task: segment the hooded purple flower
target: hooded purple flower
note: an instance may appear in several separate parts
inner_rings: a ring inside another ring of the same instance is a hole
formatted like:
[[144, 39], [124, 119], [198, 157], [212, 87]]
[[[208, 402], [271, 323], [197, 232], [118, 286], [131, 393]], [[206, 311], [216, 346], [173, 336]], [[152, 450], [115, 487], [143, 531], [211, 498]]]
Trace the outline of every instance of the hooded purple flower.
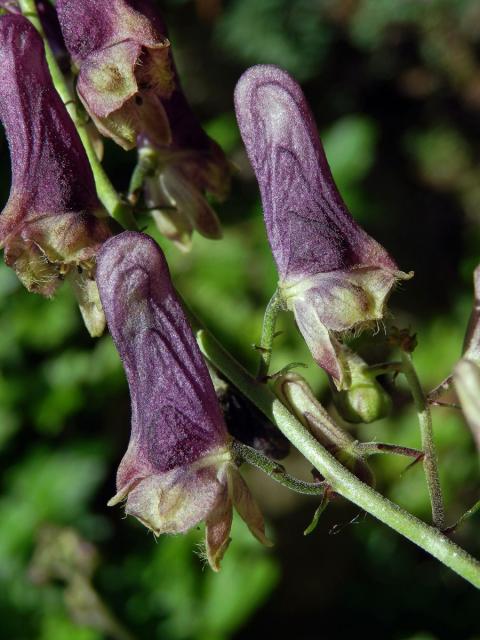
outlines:
[[104, 319], [94, 279], [96, 253], [101, 244], [111, 235], [106, 222], [97, 218], [96, 214], [105, 215], [96, 195], [93, 177], [81, 141], [69, 116], [51, 81], [40, 36], [27, 19], [19, 15], [6, 15], [0, 18], [0, 64], [2, 71], [2, 81], [0, 85], [0, 118], [5, 128], [9, 144], [12, 164], [12, 185], [9, 199], [0, 217], [0, 247], [4, 249], [5, 263], [14, 268], [22, 282], [28, 290], [51, 296], [67, 274], [75, 289], [85, 321], [92, 335], [98, 335], [104, 328]]
[[105, 243], [99, 254], [97, 275], [100, 293], [110, 331], [124, 365], [130, 389], [132, 408], [132, 429], [130, 443], [117, 473], [117, 493], [108, 504], [113, 505], [126, 498], [126, 512], [136, 517], [157, 535], [164, 533], [183, 533], [205, 519], [207, 552], [210, 564], [216, 571], [229, 541], [233, 503], [252, 531], [264, 543], [263, 519], [233, 461], [230, 441], [209, 374], [184, 313], [173, 289], [165, 259], [160, 249], [150, 237], [134, 232], [124, 232]]
[[169, 96], [173, 90], [172, 75], [168, 53], [169, 41], [155, 29], [151, 21], [135, 8], [144, 4], [140, 2], [121, 0], [57, 0], [56, 7], [66, 45], [79, 71], [77, 86], [78, 93], [85, 107], [101, 132], [114, 140], [126, 150], [135, 147], [139, 134], [146, 134], [155, 143], [162, 144], [170, 142], [170, 131], [161, 99]]
[[268, 65], [257, 65], [243, 74], [235, 89], [235, 104], [239, 127], [260, 187], [267, 231], [279, 274], [279, 290], [287, 308], [293, 311], [298, 325], [317, 363], [331, 375], [340, 389], [349, 387], [350, 379], [348, 363], [342, 354], [341, 335], [381, 319], [389, 293], [397, 280], [409, 276], [399, 271], [395, 263], [381, 246], [360, 228], [351, 217], [335, 186], [312, 116], [299, 85], [284, 70]]
[[220, 200], [224, 200], [229, 190], [230, 172], [227, 161], [220, 147], [206, 135], [188, 103], [182, 90], [171, 52], [166, 26], [151, 0], [58, 0], [57, 9], [68, 49], [80, 71], [77, 86], [78, 93], [101, 133], [112, 138], [127, 150], [139, 144], [140, 163], [148, 163], [148, 176], [145, 181], [145, 200], [161, 233], [172, 240], [183, 250], [190, 249], [193, 229], [210, 238], [221, 238], [220, 222], [205, 196], [208, 192]]

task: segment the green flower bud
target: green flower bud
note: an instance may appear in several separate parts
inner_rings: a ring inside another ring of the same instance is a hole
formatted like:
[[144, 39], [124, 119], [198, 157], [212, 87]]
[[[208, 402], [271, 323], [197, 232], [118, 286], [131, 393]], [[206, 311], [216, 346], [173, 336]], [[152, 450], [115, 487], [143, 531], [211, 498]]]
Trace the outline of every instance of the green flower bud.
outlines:
[[388, 416], [391, 412], [392, 402], [388, 393], [376, 379], [374, 373], [368, 371], [368, 366], [358, 355], [348, 350], [346, 356], [351, 376], [351, 386], [346, 390], [338, 391], [334, 383], [331, 383], [333, 401], [338, 412], [343, 419], [352, 423], [364, 423], [368, 424]]
[[333, 421], [329, 414], [315, 397], [306, 380], [298, 374], [290, 372], [278, 378], [275, 383], [275, 392], [281, 401], [309, 431], [315, 439], [319, 442], [340, 462], [361, 480], [370, 485], [374, 486], [374, 478], [373, 473], [364, 456], [358, 452], [354, 438]]

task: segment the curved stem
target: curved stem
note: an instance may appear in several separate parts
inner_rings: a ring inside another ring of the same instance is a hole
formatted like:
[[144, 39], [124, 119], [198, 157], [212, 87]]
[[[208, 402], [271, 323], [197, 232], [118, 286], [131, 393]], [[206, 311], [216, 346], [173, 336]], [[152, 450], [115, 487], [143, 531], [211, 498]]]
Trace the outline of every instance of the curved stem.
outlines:
[[85, 125], [84, 119], [78, 108], [76, 98], [62, 72], [45, 36], [38, 14], [35, 0], [19, 0], [20, 7], [23, 13], [32, 23], [43, 37], [47, 62], [54, 85], [75, 125], [84, 146], [94, 177], [98, 196], [110, 215], [125, 229], [138, 229], [137, 225], [130, 206], [121, 199], [104, 170], [97, 156]]
[[283, 466], [272, 460], [257, 450], [238, 441], [234, 441], [233, 446], [233, 451], [241, 460], [250, 464], [261, 470], [278, 483], [298, 493], [307, 495], [324, 496], [326, 485], [322, 482], [307, 482], [297, 479], [286, 472]]
[[421, 459], [424, 455], [424, 452], [420, 450], [388, 443], [370, 442], [360, 442], [356, 441], [354, 444], [354, 450], [361, 455], [369, 457], [368, 456], [379, 454], [392, 454]]
[[270, 365], [273, 343], [275, 336], [275, 330], [278, 314], [282, 307], [282, 301], [277, 289], [268, 303], [264, 316], [261, 339], [260, 344], [258, 348], [260, 352], [260, 360], [258, 372], [258, 378], [262, 379], [267, 376]]
[[480, 511], [480, 499], [475, 504], [460, 517], [453, 525], [448, 527], [444, 529], [444, 533], [448, 534], [453, 532], [462, 524], [468, 519]]
[[267, 386], [259, 383], [206, 331], [202, 329], [197, 332], [197, 340], [204, 355], [247, 397], [270, 419], [274, 421], [282, 432], [291, 442], [322, 475], [335, 492], [343, 496], [419, 546], [478, 588], [480, 588], [480, 563], [437, 529], [419, 520], [362, 482], [333, 457], [278, 400]]
[[425, 473], [431, 502], [433, 524], [443, 530], [445, 523], [445, 514], [441, 487], [439, 478], [437, 457], [434, 443], [433, 434], [431, 411], [415, 370], [410, 353], [402, 352], [402, 356], [403, 372], [408, 382], [417, 411], [421, 434], [422, 444], [422, 448], [424, 452], [423, 463]]

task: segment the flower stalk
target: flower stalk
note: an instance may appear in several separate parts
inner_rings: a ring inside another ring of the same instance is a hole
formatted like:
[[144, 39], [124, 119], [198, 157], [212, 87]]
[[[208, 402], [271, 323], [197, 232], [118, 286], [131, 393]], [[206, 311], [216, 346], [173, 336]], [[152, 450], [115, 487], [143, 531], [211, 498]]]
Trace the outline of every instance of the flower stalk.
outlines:
[[326, 488], [325, 482], [306, 482], [296, 478], [287, 473], [282, 465], [272, 460], [254, 448], [235, 440], [233, 447], [233, 451], [239, 462], [245, 462], [259, 469], [281, 485], [295, 492], [306, 495], [324, 496]]
[[274, 339], [276, 335], [275, 329], [279, 312], [283, 309], [283, 303], [278, 290], [276, 290], [269, 302], [266, 308], [263, 321], [261, 340], [258, 349], [260, 353], [260, 360], [258, 372], [258, 379], [262, 381], [268, 374], [271, 358]]
[[417, 411], [420, 428], [422, 443], [422, 448], [424, 452], [423, 462], [431, 503], [433, 524], [440, 529], [444, 529], [445, 519], [445, 513], [438, 469], [438, 464], [433, 435], [431, 411], [426, 397], [421, 386], [413, 364], [412, 358], [410, 353], [402, 352], [402, 357], [403, 371], [409, 386]]
[[339, 494], [422, 548], [480, 590], [480, 562], [473, 557], [443, 534], [440, 530], [425, 523], [398, 506], [358, 479], [330, 454], [284, 406], [267, 386], [256, 381], [217, 341], [211, 334], [197, 326], [197, 340], [204, 355], [245, 395], [270, 419], [275, 423], [282, 432], [298, 450], [322, 475], [335, 492]]

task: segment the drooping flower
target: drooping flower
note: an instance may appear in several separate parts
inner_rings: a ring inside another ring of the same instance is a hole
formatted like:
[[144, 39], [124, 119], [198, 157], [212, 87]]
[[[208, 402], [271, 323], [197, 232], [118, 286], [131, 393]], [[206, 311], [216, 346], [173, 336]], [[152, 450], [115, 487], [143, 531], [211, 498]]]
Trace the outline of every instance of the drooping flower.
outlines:
[[357, 225], [349, 213], [335, 185], [310, 111], [300, 87], [285, 71], [271, 65], [258, 65], [247, 70], [238, 82], [235, 92], [235, 107], [241, 134], [260, 187], [267, 231], [279, 274], [279, 291], [287, 308], [293, 311], [298, 325], [317, 363], [333, 377], [339, 389], [349, 388], [351, 380], [348, 364], [342, 351], [341, 339], [344, 334], [380, 320], [384, 315], [386, 301], [396, 281], [407, 277], [382, 247]]
[[185, 98], [174, 63], [166, 26], [151, 0], [58, 0], [57, 9], [67, 46], [79, 70], [77, 90], [82, 101], [101, 133], [111, 138], [126, 149], [139, 145], [139, 162], [148, 164], [148, 174], [145, 180], [145, 200], [161, 233], [172, 240], [183, 250], [190, 249], [193, 229], [209, 238], [221, 238], [220, 223], [206, 196], [210, 194], [220, 201], [226, 198], [230, 182], [230, 170], [223, 151], [204, 131]]
[[136, 146], [138, 135], [145, 134], [156, 144], [169, 144], [170, 132], [166, 115], [161, 100], [171, 95], [173, 88], [173, 79], [168, 52], [169, 42], [154, 26], [151, 20], [142, 11], [144, 3], [138, 0], [57, 0], [56, 7], [67, 48], [79, 70], [77, 91], [86, 109], [102, 133], [114, 140], [126, 150]]
[[207, 194], [211, 194], [219, 201], [223, 201], [227, 196], [230, 184], [230, 172], [228, 163], [222, 150], [204, 131], [191, 109], [176, 77], [176, 87], [171, 97], [163, 102], [169, 121], [172, 139], [169, 145], [155, 147], [145, 137], [140, 147], [139, 154], [148, 154], [149, 160], [153, 165], [153, 169], [145, 182], [145, 202], [150, 209], [160, 232], [175, 243], [181, 250], [189, 250], [191, 246], [191, 237], [194, 230], [207, 238], [219, 239], [222, 235], [219, 219], [207, 199]]
[[37, 32], [27, 19], [19, 15], [5, 15], [0, 18], [0, 66], [2, 70], [2, 81], [0, 85], [0, 118], [5, 128], [10, 149], [12, 168], [12, 185], [9, 199], [0, 217], [0, 247], [4, 249], [5, 262], [13, 268], [27, 289], [51, 297], [62, 280], [68, 276], [74, 286], [85, 321], [92, 335], [100, 335], [105, 325], [95, 281], [95, 256], [99, 247], [111, 234], [106, 221], [96, 217], [106, 215], [97, 197], [92, 173], [83, 146], [65, 107], [53, 86], [46, 62], [42, 40]]
[[97, 277], [101, 297], [110, 331], [124, 365], [130, 390], [132, 410], [132, 428], [130, 442], [117, 474], [117, 493], [108, 504], [114, 505], [126, 498], [126, 512], [134, 516], [156, 534], [185, 532], [205, 519], [207, 553], [210, 564], [216, 570], [228, 544], [233, 504], [256, 537], [265, 543], [263, 519], [233, 461], [230, 441], [209, 374], [184, 313], [173, 289], [165, 259], [160, 249], [150, 237], [134, 232], [125, 232], [106, 242], [99, 253]]
[[[182, 250], [190, 250], [193, 230], [208, 238], [217, 239], [222, 235], [219, 221], [215, 212], [207, 200], [207, 193], [221, 202], [227, 197], [230, 186], [230, 168], [223, 151], [205, 132], [185, 97], [170, 47], [168, 54], [173, 75], [173, 91], [169, 97], [161, 98], [171, 132], [171, 142], [167, 145], [159, 145], [146, 134], [139, 139], [139, 158], [146, 157], [152, 168], [145, 182], [145, 200], [161, 233], [170, 239]], [[135, 6], [149, 17], [157, 31], [168, 37], [168, 31], [158, 11], [150, 0], [136, 0]]]

